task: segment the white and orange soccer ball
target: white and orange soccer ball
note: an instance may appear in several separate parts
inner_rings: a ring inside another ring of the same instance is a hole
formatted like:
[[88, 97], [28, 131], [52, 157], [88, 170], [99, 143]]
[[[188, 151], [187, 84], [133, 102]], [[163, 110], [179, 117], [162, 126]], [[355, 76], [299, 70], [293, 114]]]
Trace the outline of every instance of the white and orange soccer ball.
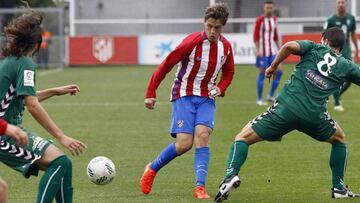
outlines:
[[100, 156], [93, 158], [89, 163], [87, 167], [87, 174], [90, 180], [94, 183], [98, 185], [104, 185], [110, 183], [114, 178], [116, 174], [115, 166], [113, 162], [108, 158], [103, 156]]

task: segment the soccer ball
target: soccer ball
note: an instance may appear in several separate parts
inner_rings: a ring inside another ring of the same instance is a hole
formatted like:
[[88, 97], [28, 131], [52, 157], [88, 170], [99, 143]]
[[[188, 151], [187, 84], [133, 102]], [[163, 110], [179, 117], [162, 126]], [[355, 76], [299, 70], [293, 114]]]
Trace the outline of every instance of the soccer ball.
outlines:
[[94, 183], [98, 185], [104, 185], [110, 183], [114, 178], [116, 174], [115, 167], [114, 163], [108, 158], [103, 156], [100, 156], [93, 158], [89, 163], [87, 167], [87, 174], [90, 180]]

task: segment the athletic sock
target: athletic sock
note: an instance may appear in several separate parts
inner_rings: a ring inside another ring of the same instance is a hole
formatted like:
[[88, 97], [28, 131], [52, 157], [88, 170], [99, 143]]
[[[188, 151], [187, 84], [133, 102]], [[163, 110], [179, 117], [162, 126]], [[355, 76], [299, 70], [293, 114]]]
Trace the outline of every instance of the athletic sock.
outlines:
[[230, 177], [233, 175], [238, 175], [239, 172], [241, 167], [244, 163], [247, 157], [249, 145], [244, 141], [242, 140], [238, 141], [235, 141], [232, 145], [229, 154], [227, 164], [226, 174], [225, 179], [229, 178]]
[[203, 147], [199, 148], [196, 148], [195, 152], [194, 161], [194, 169], [196, 180], [196, 187], [201, 186], [205, 186], [208, 172], [209, 161], [210, 157], [210, 152], [209, 147]]
[[39, 186], [39, 190], [36, 203], [51, 203], [53, 200], [56, 194], [59, 190], [60, 189], [61, 181], [71, 165], [71, 161], [68, 159], [66, 155], [64, 155], [57, 158], [51, 162], [40, 181]]
[[341, 90], [337, 91], [333, 94], [334, 100], [334, 104], [335, 106], [339, 106], [341, 104], [340, 101], [340, 91]]
[[278, 86], [280, 82], [283, 71], [282, 70], [278, 70], [276, 74], [275, 78], [272, 83], [269, 94], [270, 97], [273, 97]]
[[346, 144], [336, 142], [338, 143], [332, 144], [332, 148], [330, 158], [330, 166], [332, 173], [332, 183], [333, 187], [339, 189], [343, 189], [344, 187], [344, 176], [346, 168], [348, 152]]
[[167, 164], [172, 160], [178, 156], [176, 150], [175, 143], [172, 143], [166, 147], [151, 164], [150, 167], [156, 172], [158, 172], [161, 168]]
[[70, 161], [68, 169], [61, 180], [60, 184], [60, 188], [56, 194], [55, 198], [57, 203], [72, 203], [73, 198], [73, 194], [72, 177], [72, 164]]
[[262, 100], [263, 85], [264, 81], [265, 75], [264, 73], [259, 73], [257, 83], [257, 92], [258, 100]]

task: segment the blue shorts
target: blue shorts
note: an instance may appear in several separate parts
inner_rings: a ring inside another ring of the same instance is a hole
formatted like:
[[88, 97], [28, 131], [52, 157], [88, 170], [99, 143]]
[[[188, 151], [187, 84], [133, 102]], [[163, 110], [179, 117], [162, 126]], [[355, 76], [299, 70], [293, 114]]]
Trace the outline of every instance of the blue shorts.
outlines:
[[207, 97], [193, 96], [186, 96], [177, 99], [172, 102], [172, 115], [171, 122], [170, 133], [172, 137], [176, 137], [176, 133], [181, 133], [194, 134], [195, 128], [198, 125], [203, 125], [208, 127], [212, 129], [214, 128], [215, 118], [215, 101], [212, 99]]
[[276, 55], [270, 55], [272, 56], [264, 57], [256, 57], [256, 67], [259, 68], [259, 67], [261, 68], [265, 68], [265, 69], [269, 67], [273, 61], [275, 59]]

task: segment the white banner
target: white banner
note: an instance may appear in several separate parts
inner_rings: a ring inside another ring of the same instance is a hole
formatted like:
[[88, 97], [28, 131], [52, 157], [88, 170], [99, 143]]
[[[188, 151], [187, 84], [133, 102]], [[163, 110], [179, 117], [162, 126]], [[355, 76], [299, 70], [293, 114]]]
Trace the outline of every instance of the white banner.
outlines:
[[[138, 51], [139, 55], [139, 64], [146, 65], [157, 65], [161, 63], [166, 57], [186, 36], [182, 34], [176, 35], [139, 35], [139, 47]], [[230, 41], [233, 48], [234, 60], [235, 64], [255, 64], [255, 47], [252, 38], [252, 34], [224, 34], [225, 37]]]

